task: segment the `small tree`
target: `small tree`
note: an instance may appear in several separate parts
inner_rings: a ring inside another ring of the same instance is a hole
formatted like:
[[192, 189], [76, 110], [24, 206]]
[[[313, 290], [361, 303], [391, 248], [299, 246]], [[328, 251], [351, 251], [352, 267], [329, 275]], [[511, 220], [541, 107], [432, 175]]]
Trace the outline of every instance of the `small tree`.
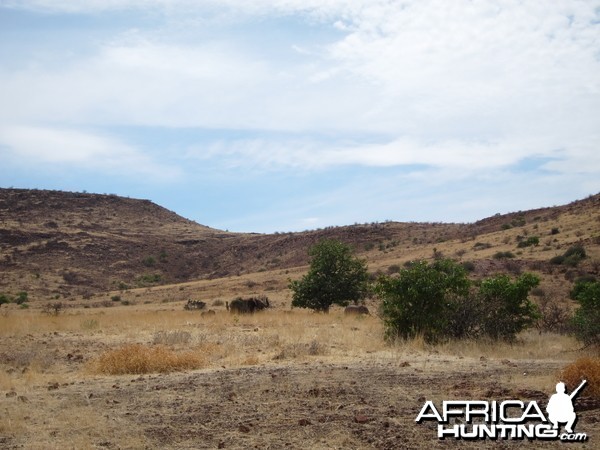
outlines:
[[289, 287], [293, 292], [292, 306], [312, 309], [318, 311], [327, 312], [332, 304], [346, 306], [350, 302], [357, 302], [365, 297], [368, 292], [368, 276], [366, 263], [362, 260], [353, 257], [350, 247], [338, 241], [332, 240], [324, 240], [311, 247], [309, 253], [311, 260], [309, 272], [299, 280], [290, 281]]
[[571, 294], [579, 304], [580, 306], [576, 311], [573, 318], [573, 325], [575, 332], [575, 336], [587, 346], [595, 345], [600, 347], [600, 281], [591, 282], [587, 281], [583, 281], [576, 284]]

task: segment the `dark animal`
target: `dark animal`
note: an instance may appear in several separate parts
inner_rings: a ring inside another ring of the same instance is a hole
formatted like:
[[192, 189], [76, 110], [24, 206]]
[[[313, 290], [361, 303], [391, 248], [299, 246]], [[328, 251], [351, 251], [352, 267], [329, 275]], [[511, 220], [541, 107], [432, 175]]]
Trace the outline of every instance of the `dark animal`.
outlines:
[[201, 314], [201, 316], [215, 315], [217, 313], [214, 310], [210, 309], [206, 311], [203, 311]]
[[345, 308], [344, 313], [347, 315], [364, 315], [362, 314], [368, 315], [369, 311], [367, 307], [363, 305], [350, 305]]
[[206, 304], [205, 302], [194, 300], [188, 300], [187, 304], [184, 307], [185, 310], [201, 310], [205, 308]]
[[259, 297], [243, 298], [239, 297], [235, 299], [230, 302], [226, 302], [227, 309], [230, 313], [241, 314], [250, 314], [270, 307], [269, 301], [266, 296], [261, 296]]

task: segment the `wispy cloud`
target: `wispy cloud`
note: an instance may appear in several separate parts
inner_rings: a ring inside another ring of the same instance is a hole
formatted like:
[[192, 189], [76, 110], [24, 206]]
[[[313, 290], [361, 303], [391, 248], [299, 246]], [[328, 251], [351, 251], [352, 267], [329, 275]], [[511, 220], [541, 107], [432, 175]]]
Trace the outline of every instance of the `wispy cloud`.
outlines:
[[78, 170], [99, 170], [109, 173], [116, 173], [137, 176], [150, 176], [157, 180], [166, 180], [174, 178], [182, 174], [179, 169], [159, 164], [147, 155], [132, 147], [110, 137], [75, 130], [25, 126], [0, 127], [0, 152], [8, 159], [12, 159], [36, 167], [47, 165], [58, 165]]
[[[453, 197], [480, 207], [496, 193], [508, 204], [519, 192], [498, 187], [520, 183], [556, 197], [555, 185], [559, 180], [568, 199], [600, 190], [599, 124], [600, 108], [600, 1], [560, 0], [549, 2], [408, 0], [274, 0], [88, 0], [11, 0], [0, 3], [1, 10], [42, 19], [49, 30], [91, 15], [102, 25], [102, 34], [71, 26], [69, 40], [57, 33], [45, 35], [53, 42], [39, 52], [40, 36], [21, 28], [4, 41], [6, 64], [0, 64], [0, 141], [12, 159], [40, 160], [50, 164], [96, 167], [106, 170], [123, 165], [140, 168], [137, 173], [165, 174], [164, 179], [175, 179], [176, 174], [208, 173], [321, 175], [326, 178], [334, 171], [365, 171], [365, 182], [319, 194], [336, 200], [323, 210], [303, 208], [298, 219], [333, 217], [335, 205], [350, 205], [379, 216], [375, 199], [385, 197], [387, 205], [418, 205], [419, 188], [410, 198], [385, 194], [396, 183], [450, 192], [467, 179], [481, 183], [481, 189], [465, 188], [471, 196]], [[194, 129], [207, 134], [198, 141], [181, 139], [160, 148], [127, 139], [130, 126], [154, 131]], [[540, 162], [524, 176], [518, 169], [531, 160]], [[77, 51], [71, 51], [73, 36], [79, 37]], [[276, 198], [279, 189], [263, 189]], [[344, 192], [353, 199], [348, 203], [342, 199]], [[388, 172], [397, 168], [399, 179]], [[428, 198], [440, 198], [432, 191]]]

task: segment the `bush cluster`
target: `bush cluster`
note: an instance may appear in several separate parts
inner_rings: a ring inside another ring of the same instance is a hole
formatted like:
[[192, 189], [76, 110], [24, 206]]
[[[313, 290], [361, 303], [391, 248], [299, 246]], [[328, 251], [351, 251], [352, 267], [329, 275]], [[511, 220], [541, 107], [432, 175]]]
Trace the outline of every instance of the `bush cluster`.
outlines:
[[550, 263], [557, 265], [563, 265], [571, 267], [576, 267], [581, 260], [585, 259], [587, 255], [583, 245], [577, 244], [570, 247], [564, 254], [556, 256], [550, 259]]
[[17, 293], [17, 295], [13, 296], [6, 294], [0, 294], [0, 305], [5, 304], [11, 303], [15, 303], [18, 305], [24, 305], [28, 300], [28, 293], [24, 291], [22, 292]]
[[375, 290], [382, 299], [381, 311], [387, 338], [411, 338], [421, 334], [427, 342], [435, 342], [451, 338], [473, 338], [486, 337], [496, 340], [513, 341], [519, 332], [535, 323], [539, 316], [538, 309], [528, 298], [529, 292], [538, 285], [540, 280], [537, 276], [527, 273], [520, 276], [515, 280], [506, 275], [498, 275], [484, 280], [477, 286], [469, 280], [464, 267], [450, 260], [440, 260], [430, 264], [424, 261], [417, 262], [399, 272], [396, 277], [381, 276]]
[[522, 240], [518, 243], [517, 247], [519, 248], [523, 248], [533, 246], [538, 246], [539, 244], [539, 237], [535, 236], [531, 236], [524, 240]]
[[585, 346], [596, 346], [600, 347], [600, 281], [590, 281], [585, 279], [577, 282], [571, 292], [571, 297], [579, 303], [579, 308], [576, 310], [572, 320], [575, 335]]

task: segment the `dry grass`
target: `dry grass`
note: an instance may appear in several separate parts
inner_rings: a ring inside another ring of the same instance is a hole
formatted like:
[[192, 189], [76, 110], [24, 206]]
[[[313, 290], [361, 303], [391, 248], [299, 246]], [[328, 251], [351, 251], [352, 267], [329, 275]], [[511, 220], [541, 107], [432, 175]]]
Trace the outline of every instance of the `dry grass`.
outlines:
[[88, 367], [90, 371], [100, 374], [116, 375], [129, 374], [166, 373], [178, 371], [197, 369], [204, 367], [206, 360], [206, 356], [198, 352], [187, 351], [187, 352], [178, 353], [163, 346], [149, 346], [137, 344], [130, 344], [115, 350], [110, 350], [91, 362]]
[[564, 368], [561, 374], [561, 378], [570, 390], [575, 389], [584, 379], [588, 381], [583, 392], [585, 396], [595, 397], [600, 399], [600, 357], [584, 357], [578, 359]]

